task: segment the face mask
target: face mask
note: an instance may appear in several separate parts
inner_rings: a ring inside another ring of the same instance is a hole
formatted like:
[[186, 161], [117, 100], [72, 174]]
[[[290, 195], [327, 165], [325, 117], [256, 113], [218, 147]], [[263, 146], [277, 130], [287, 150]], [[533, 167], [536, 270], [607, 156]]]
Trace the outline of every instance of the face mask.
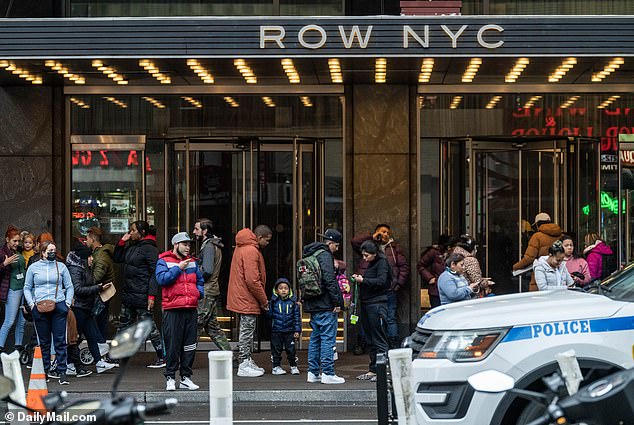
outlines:
[[46, 255], [46, 259], [49, 261], [54, 261], [56, 258], [56, 253], [54, 252], [48, 252]]

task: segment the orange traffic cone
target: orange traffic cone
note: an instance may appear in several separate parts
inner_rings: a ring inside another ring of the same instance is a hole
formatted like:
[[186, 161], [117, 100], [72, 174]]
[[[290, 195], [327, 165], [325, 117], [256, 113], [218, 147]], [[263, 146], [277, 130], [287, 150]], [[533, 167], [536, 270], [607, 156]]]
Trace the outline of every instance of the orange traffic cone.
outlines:
[[28, 388], [26, 405], [33, 412], [39, 411], [41, 413], [45, 413], [46, 409], [42, 398], [48, 395], [46, 380], [46, 375], [44, 370], [41, 349], [38, 345], [35, 348], [32, 365], [31, 375]]

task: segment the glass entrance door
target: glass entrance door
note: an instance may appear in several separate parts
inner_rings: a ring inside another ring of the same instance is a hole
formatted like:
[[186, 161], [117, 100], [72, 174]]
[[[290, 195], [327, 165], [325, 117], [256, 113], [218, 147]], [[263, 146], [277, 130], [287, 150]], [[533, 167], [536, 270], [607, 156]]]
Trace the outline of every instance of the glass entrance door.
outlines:
[[[445, 192], [442, 208], [464, 209], [464, 214], [444, 210], [441, 215], [446, 221], [443, 227], [450, 234], [471, 233], [479, 243], [478, 257], [484, 275], [492, 278], [496, 283], [495, 291], [499, 294], [526, 290], [528, 281], [521, 277], [513, 278], [511, 274], [512, 265], [522, 256], [534, 231], [532, 224], [537, 213], [546, 211], [561, 228], [575, 237], [577, 245], [590, 228], [598, 228], [598, 216], [596, 210], [598, 199], [597, 184], [589, 184], [591, 180], [598, 182], [598, 142], [583, 139], [521, 140], [491, 138], [487, 139], [465, 139], [444, 141], [442, 151], [446, 162], [443, 175]], [[454, 171], [455, 167], [463, 167], [463, 172]], [[585, 181], [580, 181], [581, 176], [587, 176]]]
[[[190, 232], [198, 218], [206, 217], [213, 220], [216, 235], [222, 238], [225, 247], [220, 278], [222, 294], [226, 297], [230, 265], [236, 234], [241, 228], [267, 224], [273, 231], [273, 238], [269, 246], [263, 250], [268, 278], [266, 290], [270, 298], [276, 277], [286, 277], [295, 284], [294, 264], [300, 257], [303, 244], [314, 241], [324, 227], [324, 174], [323, 170], [324, 142], [320, 140], [300, 138], [284, 139], [247, 138], [243, 139], [186, 139], [174, 141], [167, 149], [167, 198], [166, 215], [168, 219], [166, 234], [170, 235], [183, 230]], [[219, 317], [224, 329], [233, 340], [238, 339], [235, 318], [224, 310]], [[259, 335], [260, 340], [268, 338], [268, 331], [264, 325]], [[221, 305], [227, 305], [225, 297]]]

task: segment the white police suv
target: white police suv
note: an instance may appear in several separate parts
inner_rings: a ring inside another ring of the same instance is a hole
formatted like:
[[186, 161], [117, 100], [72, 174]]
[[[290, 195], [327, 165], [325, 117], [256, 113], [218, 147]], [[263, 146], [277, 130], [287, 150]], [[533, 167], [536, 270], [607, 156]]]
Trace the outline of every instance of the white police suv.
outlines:
[[621, 369], [634, 367], [634, 264], [604, 281], [597, 294], [563, 290], [508, 295], [455, 303], [435, 308], [421, 318], [409, 344], [414, 351], [412, 378], [417, 424], [492, 425], [527, 424], [545, 411], [543, 406], [511, 394], [491, 394], [476, 392], [468, 385], [467, 378], [477, 372], [494, 369], [511, 376], [516, 380], [516, 388], [540, 391], [545, 389], [541, 379], [557, 370], [556, 354], [574, 348], [584, 376], [583, 385]]

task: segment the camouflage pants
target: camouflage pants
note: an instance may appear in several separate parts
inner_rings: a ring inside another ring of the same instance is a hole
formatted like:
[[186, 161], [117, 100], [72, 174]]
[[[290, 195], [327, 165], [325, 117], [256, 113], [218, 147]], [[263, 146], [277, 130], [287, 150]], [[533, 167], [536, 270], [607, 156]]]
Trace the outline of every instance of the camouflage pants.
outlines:
[[198, 310], [198, 329], [199, 335], [205, 332], [217, 346], [221, 350], [231, 351], [231, 347], [224, 332], [220, 326], [217, 319], [217, 305], [219, 297], [215, 296], [206, 296], [201, 300], [199, 301]]

